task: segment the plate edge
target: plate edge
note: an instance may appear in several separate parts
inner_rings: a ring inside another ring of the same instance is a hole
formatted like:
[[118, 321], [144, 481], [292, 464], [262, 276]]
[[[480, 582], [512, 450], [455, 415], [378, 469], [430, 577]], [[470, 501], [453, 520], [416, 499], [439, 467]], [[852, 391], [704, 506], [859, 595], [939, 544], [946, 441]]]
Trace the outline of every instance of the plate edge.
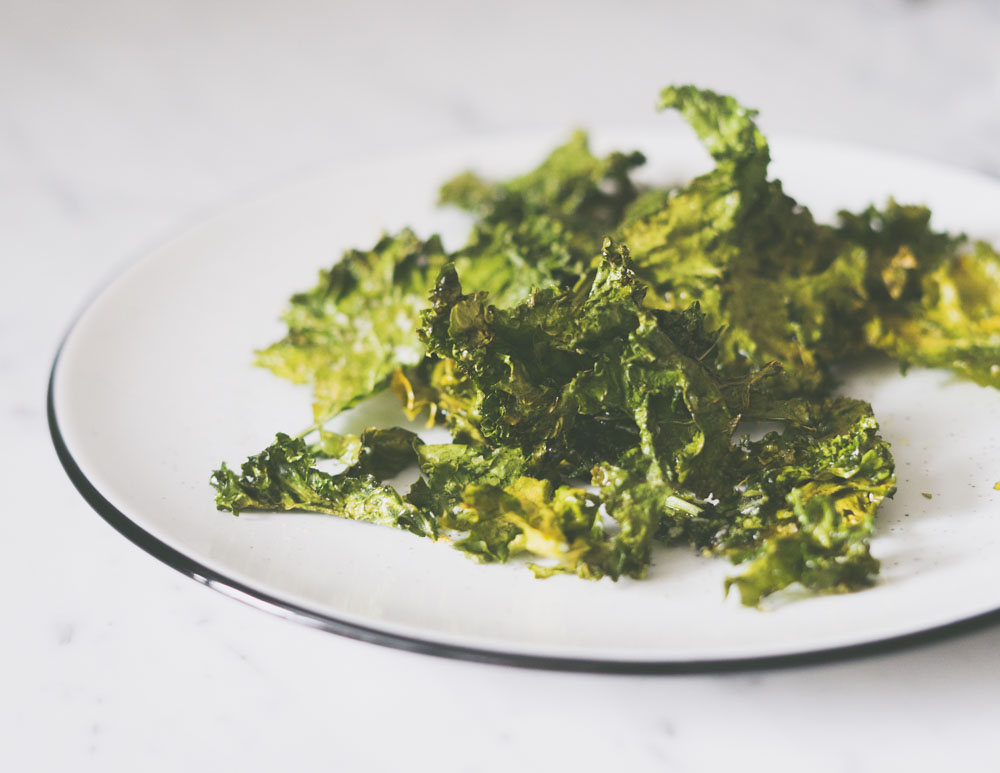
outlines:
[[[1000, 624], [1000, 607], [937, 626], [866, 642], [773, 655], [697, 660], [620, 660], [520, 654], [440, 642], [386, 631], [343, 620], [267, 594], [195, 561], [140, 527], [100, 493], [75, 461], [60, 431], [55, 408], [55, 385], [60, 356], [82, 317], [114, 282], [158, 248], [214, 219], [211, 214], [190, 218], [135, 257], [122, 261], [108, 273], [74, 316], [60, 342], [52, 362], [47, 387], [46, 405], [47, 423], [56, 454], [67, 476], [89, 506], [120, 534], [148, 554], [187, 577], [244, 604], [293, 622], [356, 640], [405, 651], [470, 662], [554, 671], [636, 675], [705, 674], [791, 668], [844, 661], [892, 653], [933, 643]], [[997, 177], [973, 168], [951, 164], [932, 158], [863, 144], [822, 139], [818, 141], [844, 148], [871, 150], [960, 172], [997, 184]], [[267, 198], [259, 194], [242, 196], [215, 213], [232, 211]], [[313, 176], [299, 173], [284, 179], [280, 189]], [[477, 136], [465, 138], [471, 144], [487, 143], [493, 136]], [[809, 143], [817, 140], [792, 134], [784, 139]], [[604, 126], [604, 132], [614, 132], [619, 126]], [[541, 132], [524, 132], [523, 138], [533, 137]]]
[[608, 660], [521, 654], [457, 645], [402, 635], [345, 621], [275, 597], [244, 584], [190, 558], [140, 527], [100, 493], [81, 470], [62, 436], [55, 408], [55, 384], [60, 356], [66, 342], [76, 325], [75, 319], [61, 342], [54, 358], [48, 381], [46, 401], [47, 422], [56, 454], [65, 472], [81, 496], [110, 526], [143, 551], [185, 576], [239, 602], [287, 620], [355, 640], [410, 652], [464, 661], [542, 670], [633, 675], [726, 673], [797, 667], [842, 661], [890, 653], [932, 643], [995, 625], [1000, 622], [1000, 608], [932, 628], [869, 642], [785, 654], [737, 658], [696, 660]]

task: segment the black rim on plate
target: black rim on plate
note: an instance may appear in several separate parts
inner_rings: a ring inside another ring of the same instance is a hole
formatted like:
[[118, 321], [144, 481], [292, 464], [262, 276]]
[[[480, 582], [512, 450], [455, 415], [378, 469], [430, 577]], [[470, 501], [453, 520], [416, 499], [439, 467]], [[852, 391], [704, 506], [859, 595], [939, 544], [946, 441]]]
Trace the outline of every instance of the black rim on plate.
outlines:
[[[451, 644], [398, 634], [354, 623], [292, 603], [240, 582], [196, 561], [148, 532], [110, 502], [83, 473], [62, 436], [55, 407], [55, 384], [60, 356], [82, 312], [70, 326], [57, 351], [50, 372], [47, 393], [47, 421], [57, 456], [71, 481], [88, 504], [117, 531], [150, 555], [183, 574], [233, 599], [294, 622], [368, 643], [434, 656], [490, 664], [563, 671], [626, 674], [672, 674], [715, 673], [783, 668], [830, 662], [893, 652], [978, 630], [1000, 623], [1000, 608], [932, 628], [863, 643], [786, 654], [743, 658], [641, 661], [543, 656], [513, 653]], [[83, 308], [89, 308], [100, 291]]]

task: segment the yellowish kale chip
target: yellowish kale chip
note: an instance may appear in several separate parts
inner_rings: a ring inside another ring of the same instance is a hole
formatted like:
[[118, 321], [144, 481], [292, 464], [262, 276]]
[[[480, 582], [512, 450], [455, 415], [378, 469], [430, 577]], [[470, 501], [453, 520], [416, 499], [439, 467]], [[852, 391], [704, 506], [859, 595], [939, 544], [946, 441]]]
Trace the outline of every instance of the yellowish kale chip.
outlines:
[[969, 251], [950, 256], [921, 278], [914, 299], [899, 303], [867, 324], [866, 333], [869, 343], [899, 359], [903, 364], [948, 368], [982, 385], [1000, 388], [1000, 253], [985, 243], [979, 242]]

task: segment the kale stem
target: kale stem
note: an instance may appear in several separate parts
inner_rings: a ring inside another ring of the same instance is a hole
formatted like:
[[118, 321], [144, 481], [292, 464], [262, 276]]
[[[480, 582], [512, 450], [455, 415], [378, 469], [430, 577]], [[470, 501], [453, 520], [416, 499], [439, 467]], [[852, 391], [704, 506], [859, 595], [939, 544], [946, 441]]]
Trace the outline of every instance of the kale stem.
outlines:
[[322, 429], [324, 422], [315, 422], [294, 436], [294, 439], [303, 439], [310, 434], [315, 431]]

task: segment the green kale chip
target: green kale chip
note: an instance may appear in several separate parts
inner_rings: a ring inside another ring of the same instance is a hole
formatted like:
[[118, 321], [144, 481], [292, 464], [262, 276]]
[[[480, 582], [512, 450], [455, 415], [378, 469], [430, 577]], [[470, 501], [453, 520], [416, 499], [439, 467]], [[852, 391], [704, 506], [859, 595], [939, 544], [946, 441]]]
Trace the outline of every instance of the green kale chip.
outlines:
[[[294, 295], [284, 317], [289, 334], [257, 355], [258, 363], [315, 391], [313, 424], [296, 438], [283, 434], [235, 472], [224, 464], [212, 476], [218, 508], [232, 513], [302, 509], [393, 526], [451, 544], [480, 562], [526, 557], [537, 577], [568, 573], [589, 579], [645, 576], [658, 544], [681, 546], [732, 560], [742, 571], [725, 582], [751, 608], [790, 585], [821, 593], [856, 591], [875, 582], [880, 564], [869, 548], [878, 509], [896, 490], [892, 455], [867, 402], [832, 396], [834, 366], [865, 352], [884, 351], [906, 365], [940, 367], [1000, 389], [1000, 253], [988, 245], [934, 230], [927, 208], [890, 201], [821, 225], [768, 174], [770, 151], [751, 111], [729, 96], [689, 86], [664, 88], [658, 108], [678, 110], [703, 142], [715, 166], [683, 186], [640, 189], [630, 175], [645, 160], [639, 152], [593, 155], [585, 133], [576, 132], [532, 171], [503, 182], [465, 172], [443, 185], [439, 201], [463, 208], [475, 219], [465, 245], [448, 253], [436, 236], [423, 241], [409, 230], [381, 238], [371, 250], [350, 250], [308, 291]], [[388, 387], [399, 397], [404, 415], [447, 427], [454, 442], [430, 445], [398, 426], [345, 436], [325, 429], [331, 417]], [[780, 428], [755, 441], [733, 438], [740, 420], [778, 421]], [[411, 467], [420, 477], [402, 494], [390, 482]]]
[[724, 466], [729, 452], [729, 436], [735, 423], [716, 375], [698, 360], [710, 348], [697, 311], [663, 312], [643, 307], [644, 287], [629, 269], [627, 251], [617, 250], [609, 239], [596, 271], [576, 288], [562, 292], [539, 289], [514, 309], [502, 310], [486, 303], [486, 294], [464, 295], [456, 271], [445, 268], [433, 293], [421, 333], [430, 354], [450, 360], [475, 389], [479, 431], [487, 445], [516, 447], [524, 454], [530, 474], [578, 477], [605, 460], [642, 466], [648, 479], [674, 481], [708, 492], [716, 471]]
[[725, 554], [737, 562], [752, 560], [744, 573], [726, 583], [738, 587], [744, 604], [755, 605], [763, 597], [796, 581], [817, 592], [840, 592], [859, 589], [871, 585], [879, 565], [869, 552], [869, 539], [873, 532], [876, 514], [883, 501], [895, 492], [894, 466], [889, 446], [880, 436], [870, 404], [847, 398], [835, 398], [814, 407], [811, 428], [788, 426], [782, 434], [771, 432], [758, 442], [744, 442], [745, 476], [733, 491], [715, 506], [723, 526], [712, 537], [711, 549]]
[[301, 510], [326, 513], [350, 519], [400, 527], [421, 536], [435, 537], [437, 530], [436, 524], [428, 514], [406, 501], [390, 486], [384, 484], [376, 473], [393, 474], [401, 469], [401, 452], [407, 446], [413, 459], [420, 444], [419, 438], [405, 430], [396, 428], [365, 433], [357, 445], [357, 460], [341, 473], [332, 474], [316, 468], [316, 461], [326, 457], [319, 445], [308, 446], [304, 440], [279, 433], [271, 446], [244, 462], [239, 476], [224, 464], [213, 473], [211, 482], [216, 491], [216, 504], [219, 510], [227, 510], [236, 515], [246, 510]]
[[297, 383], [311, 383], [315, 389], [314, 421], [319, 425], [386, 386], [396, 368], [418, 364], [424, 356], [417, 332], [418, 316], [435, 277], [447, 259], [438, 237], [423, 242], [407, 229], [396, 236], [384, 236], [371, 251], [350, 250], [328, 270], [321, 271], [319, 283], [311, 290], [294, 295], [283, 317], [289, 332], [283, 339], [257, 353], [257, 363]]
[[618, 235], [630, 247], [637, 274], [652, 285], [654, 302], [666, 308], [684, 308], [697, 299], [711, 326], [722, 328], [715, 362], [726, 376], [737, 376], [781, 362], [783, 377], [770, 385], [778, 397], [818, 393], [830, 385], [827, 365], [855, 335], [844, 335], [843, 325], [864, 304], [864, 256], [837, 236], [833, 228], [816, 224], [809, 212], [784, 193], [780, 182], [766, 180], [770, 149], [753, 120], [755, 114], [729, 97], [688, 87], [665, 89], [659, 107], [677, 109], [692, 125], [716, 162], [715, 168], [674, 192], [656, 208], [637, 201], [641, 211], [628, 213]]
[[[490, 233], [495, 229], [517, 228], [518, 224], [542, 219], [550, 230], [557, 223], [562, 230], [556, 243], [560, 260], [554, 267], [568, 275], [587, 265], [604, 237], [614, 232], [626, 208], [635, 198], [638, 192], [628, 173], [646, 161], [641, 152], [613, 153], [602, 159], [592, 155], [586, 133], [577, 130], [565, 144], [557, 148], [535, 170], [506, 182], [495, 183], [484, 180], [472, 172], [466, 172], [446, 183], [440, 191], [440, 203], [454, 204], [475, 214], [478, 218], [473, 233], [474, 242], [482, 232]], [[544, 254], [551, 248], [542, 242], [539, 246]]]

